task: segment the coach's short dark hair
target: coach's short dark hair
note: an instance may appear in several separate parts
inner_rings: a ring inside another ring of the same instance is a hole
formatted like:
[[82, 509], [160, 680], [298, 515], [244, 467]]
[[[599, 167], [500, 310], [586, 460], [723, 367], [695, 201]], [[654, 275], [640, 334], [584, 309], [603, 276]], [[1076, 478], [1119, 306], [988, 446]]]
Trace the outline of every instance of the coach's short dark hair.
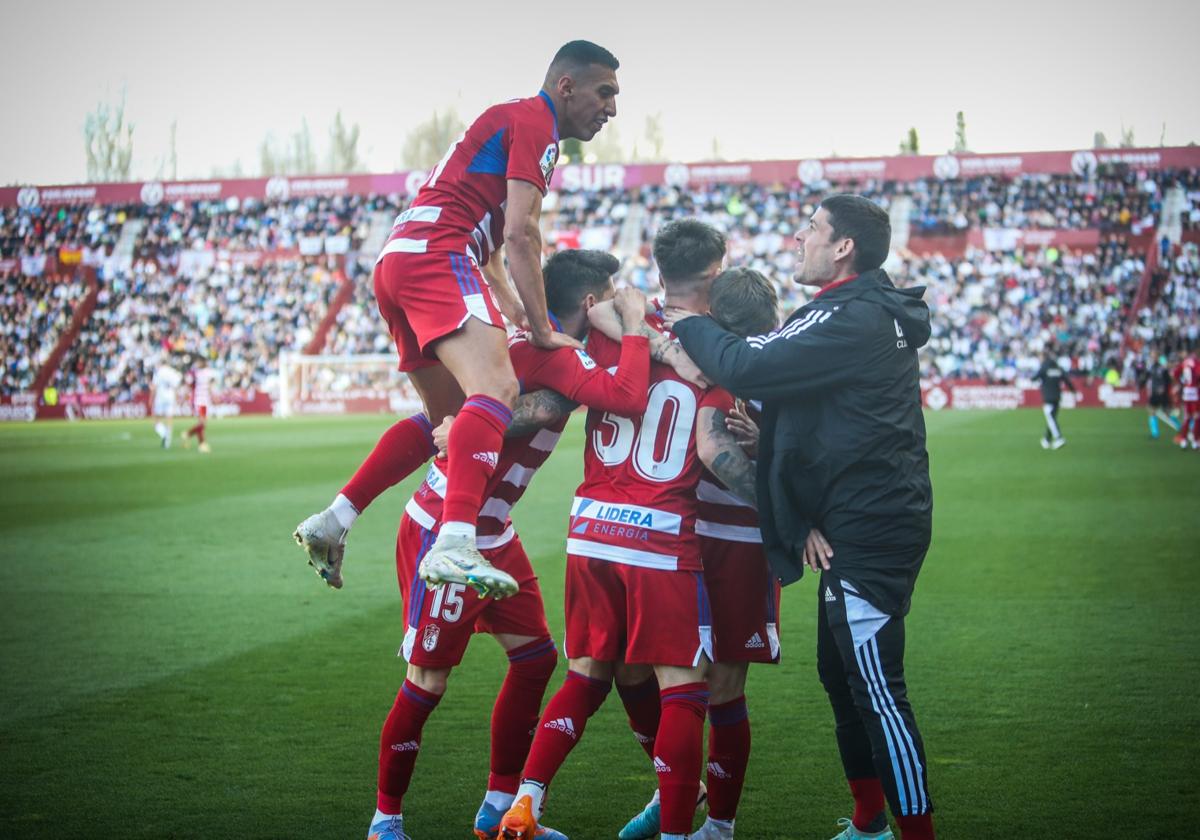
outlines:
[[548, 75], [557, 76], [571, 69], [582, 68], [592, 64], [598, 64], [616, 71], [619, 67], [619, 61], [610, 51], [592, 42], [585, 40], [573, 40], [563, 45], [557, 52], [551, 62]]
[[617, 258], [603, 251], [578, 249], [560, 251], [552, 255], [542, 268], [548, 309], [558, 318], [565, 318], [575, 314], [584, 298], [590, 293], [600, 298], [608, 288], [611, 276], [619, 270], [620, 263]]
[[861, 272], [879, 268], [887, 258], [890, 246], [891, 227], [888, 213], [877, 204], [861, 196], [849, 194], [838, 194], [824, 199], [820, 206], [826, 210], [833, 231], [832, 239], [850, 238], [854, 243], [854, 270]]
[[659, 230], [653, 241], [653, 255], [664, 284], [687, 283], [697, 279], [710, 267], [724, 258], [726, 250], [726, 241], [724, 235], [714, 227], [695, 219], [679, 219], [668, 223]]
[[726, 269], [715, 279], [709, 293], [710, 314], [712, 318], [732, 333], [742, 337], [767, 333], [774, 329], [778, 322], [778, 295], [772, 283], [761, 272], [745, 267]]

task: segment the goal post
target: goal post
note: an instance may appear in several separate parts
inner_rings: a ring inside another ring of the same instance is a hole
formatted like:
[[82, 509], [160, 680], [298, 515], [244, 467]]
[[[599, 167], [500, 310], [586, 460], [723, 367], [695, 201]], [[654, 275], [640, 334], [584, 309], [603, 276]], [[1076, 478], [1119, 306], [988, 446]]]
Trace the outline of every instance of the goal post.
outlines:
[[393, 354], [352, 354], [348, 355], [308, 354], [285, 350], [279, 356], [277, 415], [284, 417], [307, 414], [400, 413], [420, 410], [421, 404], [418, 394], [406, 375], [397, 370], [397, 360]]

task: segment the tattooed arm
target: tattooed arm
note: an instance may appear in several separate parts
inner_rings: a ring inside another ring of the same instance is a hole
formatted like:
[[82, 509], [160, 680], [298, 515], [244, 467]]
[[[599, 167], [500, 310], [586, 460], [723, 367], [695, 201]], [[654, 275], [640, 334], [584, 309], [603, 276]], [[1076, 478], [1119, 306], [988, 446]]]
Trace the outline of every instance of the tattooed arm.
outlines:
[[684, 379], [701, 387], [709, 387], [712, 383], [700, 370], [677, 342], [662, 334], [643, 321], [627, 329], [618, 314], [612, 301], [605, 301], [592, 307], [588, 312], [589, 321], [592, 327], [615, 341], [620, 341], [623, 335], [631, 334], [644, 336], [649, 340], [650, 356], [653, 361], [669, 365]]
[[549, 390], [538, 390], [519, 396], [514, 405], [512, 420], [505, 434], [506, 438], [524, 437], [569, 415], [578, 405], [555, 391]]
[[710, 406], [704, 406], [699, 409], [697, 424], [697, 451], [702, 462], [733, 494], [752, 505], [757, 506], [756, 491], [756, 464], [749, 459], [734, 436], [726, 426], [726, 413]]

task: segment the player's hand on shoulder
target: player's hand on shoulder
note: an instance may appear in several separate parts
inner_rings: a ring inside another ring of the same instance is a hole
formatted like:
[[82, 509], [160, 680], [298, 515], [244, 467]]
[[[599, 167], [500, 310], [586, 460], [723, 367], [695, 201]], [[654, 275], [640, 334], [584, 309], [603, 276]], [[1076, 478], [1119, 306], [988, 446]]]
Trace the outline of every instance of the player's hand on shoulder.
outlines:
[[631, 332], [644, 321], [646, 308], [646, 296], [640, 291], [631, 287], [623, 287], [617, 291], [614, 300], [614, 304], [621, 319], [626, 332]]
[[694, 317], [701, 314], [690, 310], [679, 307], [670, 306], [664, 309], [664, 323], [668, 328], [672, 328], [680, 321], [690, 317]]
[[749, 415], [744, 400], [737, 399], [733, 408], [726, 415], [726, 426], [750, 459], [756, 458], [759, 438], [759, 427]]
[[584, 350], [584, 345], [576, 339], [564, 333], [551, 330], [544, 330], [540, 331], [531, 331], [529, 339], [530, 343], [539, 348], [550, 350], [562, 348]]

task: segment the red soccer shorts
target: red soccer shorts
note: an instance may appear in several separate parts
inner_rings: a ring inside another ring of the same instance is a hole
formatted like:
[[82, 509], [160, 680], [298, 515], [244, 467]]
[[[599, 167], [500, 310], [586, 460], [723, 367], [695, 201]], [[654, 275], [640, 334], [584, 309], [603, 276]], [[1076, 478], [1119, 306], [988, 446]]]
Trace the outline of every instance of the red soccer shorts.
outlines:
[[208, 405], [201, 405], [196, 408], [196, 416], [200, 421], [204, 421], [207, 417], [208, 409]]
[[777, 620], [780, 602], [780, 585], [770, 570], [761, 544], [701, 537], [701, 555], [704, 567], [704, 578], [711, 601], [715, 662], [742, 662], [775, 663], [779, 661], [780, 645]]
[[440, 339], [459, 330], [472, 315], [484, 323], [503, 329], [504, 322], [491, 291], [476, 262], [465, 254], [437, 253], [387, 253], [375, 267], [374, 289], [380, 312], [386, 322], [400, 357], [399, 369], [404, 372], [439, 364], [432, 346]]
[[516, 536], [498, 548], [481, 550], [494, 566], [511, 574], [518, 582], [520, 589], [516, 595], [500, 600], [479, 597], [474, 590], [461, 584], [446, 584], [430, 590], [417, 574], [419, 563], [434, 541], [436, 534], [423, 528], [405, 514], [401, 521], [397, 542], [397, 572], [406, 614], [406, 632], [400, 654], [411, 664], [431, 668], [455, 667], [460, 663], [473, 633], [500, 633], [541, 638], [550, 636], [537, 579], [521, 543]]
[[688, 667], [698, 664], [702, 653], [712, 659], [711, 616], [702, 573], [645, 568], [568, 554], [565, 593], [566, 630], [563, 648], [568, 658], [588, 657], [603, 661]]

